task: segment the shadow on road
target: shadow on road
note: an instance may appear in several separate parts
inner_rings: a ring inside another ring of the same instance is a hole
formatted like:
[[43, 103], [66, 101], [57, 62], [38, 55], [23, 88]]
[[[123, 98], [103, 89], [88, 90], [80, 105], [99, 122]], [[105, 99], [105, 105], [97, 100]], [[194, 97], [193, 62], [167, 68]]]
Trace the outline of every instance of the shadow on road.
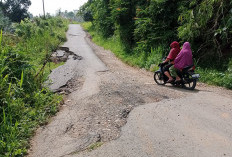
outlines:
[[[179, 91], [189, 93], [197, 93], [201, 91], [202, 90], [197, 89], [191, 90], [185, 89], [181, 87], [174, 86], [170, 85], [163, 85], [163, 88], [166, 88]], [[161, 84], [160, 86], [162, 86]]]

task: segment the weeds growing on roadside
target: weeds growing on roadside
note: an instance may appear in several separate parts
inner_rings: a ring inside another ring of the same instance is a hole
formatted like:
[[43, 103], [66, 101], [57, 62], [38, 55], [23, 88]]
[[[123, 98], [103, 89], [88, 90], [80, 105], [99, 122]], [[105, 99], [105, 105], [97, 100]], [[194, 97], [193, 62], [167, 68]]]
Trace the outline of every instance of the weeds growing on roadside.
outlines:
[[[15, 34], [8, 34], [0, 35], [0, 104], [0, 156], [24, 156], [27, 152], [27, 148], [30, 146], [28, 142], [34, 131], [37, 126], [46, 122], [49, 116], [53, 115], [57, 112], [59, 103], [62, 99], [62, 97], [49, 91], [50, 90], [43, 86], [43, 82], [47, 80], [48, 72], [50, 71], [49, 64], [45, 64], [48, 60], [50, 55], [58, 46], [60, 44], [65, 41], [65, 32], [67, 29], [68, 22], [66, 20], [59, 18], [50, 18], [46, 20], [37, 18], [32, 21], [28, 20], [22, 21], [21, 23], [14, 26], [15, 30]], [[56, 65], [52, 64], [53, 68]]]
[[[90, 22], [87, 22], [82, 24], [82, 26], [91, 34], [92, 38], [93, 41], [97, 44], [105, 48], [106, 49], [111, 50], [117, 57], [121, 59], [128, 64], [132, 66], [137, 66], [141, 68], [144, 68], [149, 69], [152, 63], [153, 64], [157, 63], [162, 59], [162, 55], [164, 51], [165, 51], [163, 47], [158, 47], [151, 50], [151, 53], [147, 53], [147, 52], [140, 50], [142, 49], [137, 48], [132, 51], [127, 49], [117, 36], [113, 36], [107, 39], [98, 34], [97, 32], [92, 29], [92, 25]], [[140, 53], [137, 52], [139, 51]]]
[[[168, 52], [164, 45], [151, 50], [149, 53], [143, 51], [144, 49], [142, 46], [140, 49], [139, 45], [131, 52], [124, 47], [120, 40], [118, 36], [113, 36], [107, 39], [98, 34], [93, 28], [91, 22], [87, 22], [82, 24], [83, 27], [91, 34], [92, 38], [93, 41], [97, 44], [105, 48], [106, 49], [111, 50], [118, 57], [128, 64], [133, 66], [137, 66], [141, 68], [144, 68], [149, 69], [152, 64], [155, 64], [152, 69], [155, 70], [159, 67], [156, 66], [161, 62], [162, 57], [166, 56]], [[202, 67], [197, 67], [196, 71], [201, 75], [200, 81], [210, 84], [215, 85], [222, 86], [227, 88], [232, 89], [232, 59], [229, 63], [228, 70], [223, 72], [221, 72], [217, 70], [201, 68]]]

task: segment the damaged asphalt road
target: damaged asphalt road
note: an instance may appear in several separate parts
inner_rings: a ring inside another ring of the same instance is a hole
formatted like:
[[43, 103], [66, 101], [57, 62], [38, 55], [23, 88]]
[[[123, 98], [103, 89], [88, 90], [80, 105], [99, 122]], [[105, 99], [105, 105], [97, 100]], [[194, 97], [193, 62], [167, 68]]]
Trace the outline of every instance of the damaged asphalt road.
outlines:
[[[152, 73], [128, 66], [115, 57], [111, 52], [93, 44], [86, 34], [79, 25], [70, 25], [69, 30], [67, 33], [68, 40], [62, 47], [68, 47], [70, 51], [83, 58], [80, 60], [76, 60], [69, 58], [66, 63], [53, 71], [50, 77], [52, 82], [51, 89], [55, 91], [62, 89], [68, 94], [62, 107], [59, 113], [51, 119], [50, 123], [46, 126], [39, 128], [35, 137], [31, 140], [32, 146], [28, 156], [32, 157], [63, 157], [67, 156], [118, 157], [124, 156], [129, 157], [177, 156], [232, 156], [232, 142], [231, 130], [232, 110], [231, 91], [220, 88], [209, 87], [199, 83], [195, 91], [187, 91], [183, 89], [175, 88], [168, 86], [161, 86], [155, 85]], [[94, 145], [96, 150], [89, 151]]]

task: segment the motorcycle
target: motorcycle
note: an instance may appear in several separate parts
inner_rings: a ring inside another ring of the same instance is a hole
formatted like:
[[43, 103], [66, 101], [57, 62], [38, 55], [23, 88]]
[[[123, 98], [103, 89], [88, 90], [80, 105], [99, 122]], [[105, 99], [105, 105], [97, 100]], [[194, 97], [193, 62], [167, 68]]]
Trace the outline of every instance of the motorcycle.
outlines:
[[[181, 80], [177, 82], [175, 81], [171, 82], [172, 85], [175, 86], [179, 86], [189, 90], [194, 90], [196, 86], [197, 82], [197, 81], [200, 77], [200, 75], [195, 73], [195, 66], [193, 65], [189, 66], [188, 66], [182, 69], [181, 74]], [[168, 78], [164, 73], [164, 68], [167, 63], [161, 63], [157, 66], [159, 66], [159, 70], [157, 70], [154, 74], [154, 81], [159, 85], [165, 85], [167, 83], [168, 79]], [[174, 79], [175, 80], [177, 78], [173, 77]]]

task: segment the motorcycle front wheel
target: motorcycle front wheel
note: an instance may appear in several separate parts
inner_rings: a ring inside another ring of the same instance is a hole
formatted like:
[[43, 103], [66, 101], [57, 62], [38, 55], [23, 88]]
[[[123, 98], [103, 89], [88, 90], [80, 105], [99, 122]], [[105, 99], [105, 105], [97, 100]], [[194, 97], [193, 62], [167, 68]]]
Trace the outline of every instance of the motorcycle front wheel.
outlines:
[[162, 74], [160, 73], [162, 72], [155, 72], [154, 75], [154, 81], [159, 85], [165, 85], [166, 83], [166, 81], [164, 81], [164, 78]]
[[194, 90], [196, 86], [197, 81], [194, 79], [188, 82], [183, 84], [183, 87], [186, 89], [190, 90]]

